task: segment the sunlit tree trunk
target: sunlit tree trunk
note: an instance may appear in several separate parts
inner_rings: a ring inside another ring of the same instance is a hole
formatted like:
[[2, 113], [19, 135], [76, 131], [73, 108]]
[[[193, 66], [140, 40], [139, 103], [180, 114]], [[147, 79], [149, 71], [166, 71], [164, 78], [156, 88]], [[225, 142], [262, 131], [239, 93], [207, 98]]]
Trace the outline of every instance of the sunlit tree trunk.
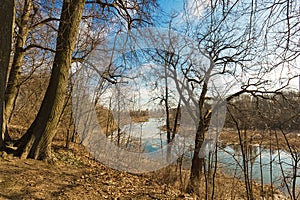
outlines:
[[58, 124], [59, 118], [63, 108], [66, 90], [68, 82], [68, 75], [71, 65], [72, 54], [76, 42], [76, 38], [85, 2], [84, 0], [64, 0], [63, 5], [59, 27], [56, 47], [56, 51], [50, 81], [40, 109], [34, 121], [26, 133], [22, 138], [19, 147], [22, 158], [31, 158], [43, 160], [51, 160], [51, 143], [56, 133], [56, 129]]
[[10, 57], [12, 40], [13, 31], [13, 27], [15, 12], [15, 1], [13, 0], [3, 0], [0, 5], [0, 20], [1, 24], [0, 29], [0, 129], [1, 133], [0, 142], [0, 149], [4, 148], [5, 146], [4, 139], [6, 131], [6, 122], [4, 112], [5, 114], [5, 93], [7, 74], [9, 66]]
[[24, 5], [23, 12], [20, 18], [20, 22], [18, 32], [16, 36], [16, 39], [14, 55], [12, 64], [8, 80], [7, 87], [5, 93], [5, 98], [6, 106], [5, 111], [6, 115], [6, 119], [9, 120], [14, 106], [14, 103], [18, 93], [18, 89], [19, 85], [18, 83], [19, 77], [21, 72], [20, 72], [23, 61], [23, 60], [25, 53], [24, 48], [26, 40], [28, 35], [29, 29], [29, 25], [28, 21], [29, 21], [33, 5], [33, 4], [32, 0], [25, 0]]

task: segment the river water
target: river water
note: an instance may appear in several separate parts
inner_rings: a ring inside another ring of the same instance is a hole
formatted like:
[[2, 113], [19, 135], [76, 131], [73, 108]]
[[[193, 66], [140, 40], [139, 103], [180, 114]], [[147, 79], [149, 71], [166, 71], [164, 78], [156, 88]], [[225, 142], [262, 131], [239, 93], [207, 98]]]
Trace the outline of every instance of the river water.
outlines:
[[[225, 172], [230, 175], [243, 179], [243, 168], [247, 167], [251, 179], [255, 180], [259, 183], [268, 184], [272, 182], [274, 186], [286, 192], [284, 181], [291, 183], [295, 168], [298, 172], [297, 175], [298, 177], [296, 182], [298, 187], [300, 187], [300, 153], [295, 153], [293, 155], [281, 150], [272, 150], [256, 145], [248, 146], [248, 161], [246, 165], [243, 165], [243, 159], [240, 146], [238, 145], [223, 145], [222, 147], [218, 147], [217, 155], [218, 159], [218, 165], [221, 165]], [[159, 150], [166, 145], [166, 132], [160, 129], [165, 123], [164, 119], [150, 118], [149, 121], [137, 123], [133, 123], [123, 126], [121, 130], [131, 137], [139, 138], [143, 147], [145, 152], [154, 152]], [[186, 153], [191, 156], [191, 151]], [[295, 160], [299, 160], [298, 164], [295, 163]], [[189, 144], [193, 144], [192, 140]]]
[[[274, 183], [272, 184], [282, 191], [287, 191], [284, 181], [288, 182], [290, 187], [292, 183], [294, 175], [293, 175], [295, 168], [297, 171], [296, 176], [299, 176], [296, 180], [297, 187], [300, 187], [300, 162], [296, 163], [295, 160], [300, 159], [300, 153], [295, 153], [292, 155], [282, 150], [271, 150], [267, 148], [262, 147], [258, 145], [253, 145], [248, 148], [248, 160], [247, 164], [243, 164], [243, 159], [241, 151], [240, 145], [226, 145], [218, 149], [218, 163], [223, 166], [227, 174], [238, 177], [244, 177], [243, 173], [243, 169], [247, 168], [251, 179], [255, 180], [259, 183], [268, 184]], [[293, 156], [298, 157], [297, 159], [293, 159]]]

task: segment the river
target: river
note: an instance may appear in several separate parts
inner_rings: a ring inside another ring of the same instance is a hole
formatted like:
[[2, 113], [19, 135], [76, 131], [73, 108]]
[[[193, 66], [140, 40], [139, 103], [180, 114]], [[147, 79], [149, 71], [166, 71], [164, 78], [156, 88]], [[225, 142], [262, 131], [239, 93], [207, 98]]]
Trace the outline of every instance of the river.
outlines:
[[[298, 187], [300, 187], [300, 153], [295, 153], [293, 159], [292, 155], [282, 150], [271, 150], [258, 145], [252, 145], [248, 147], [248, 156], [249, 160], [246, 166], [249, 172], [250, 178], [257, 181], [258, 183], [269, 184], [272, 182], [274, 186], [286, 192], [284, 181], [291, 182], [293, 178], [292, 174], [295, 169], [298, 171], [297, 175], [298, 177], [296, 182]], [[165, 123], [164, 119], [150, 118], [149, 121], [136, 123], [132, 123], [123, 127], [121, 130], [131, 137], [139, 138], [145, 152], [154, 152], [159, 150], [166, 145], [166, 132], [160, 129]], [[217, 155], [218, 159], [218, 165], [221, 165], [225, 172], [230, 175], [243, 179], [243, 160], [240, 145], [225, 145], [227, 144], [218, 147]], [[295, 159], [299, 161], [296, 167]], [[191, 155], [191, 152], [187, 152], [187, 155]], [[286, 178], [283, 180], [283, 173]], [[193, 144], [192, 140], [189, 144]]]

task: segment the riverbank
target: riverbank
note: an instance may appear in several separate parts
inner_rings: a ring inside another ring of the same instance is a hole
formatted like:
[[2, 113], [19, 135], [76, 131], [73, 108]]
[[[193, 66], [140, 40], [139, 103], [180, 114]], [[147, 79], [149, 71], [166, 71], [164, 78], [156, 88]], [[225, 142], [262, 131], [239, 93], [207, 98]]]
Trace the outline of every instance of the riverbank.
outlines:
[[287, 152], [300, 152], [300, 132], [295, 131], [289, 132], [288, 131], [272, 130], [267, 131], [259, 130], [240, 131], [240, 135], [237, 130], [228, 129], [224, 128], [219, 136], [219, 142], [224, 145], [235, 145], [239, 144], [258, 145], [267, 148], [276, 150], [278, 149], [283, 150]]

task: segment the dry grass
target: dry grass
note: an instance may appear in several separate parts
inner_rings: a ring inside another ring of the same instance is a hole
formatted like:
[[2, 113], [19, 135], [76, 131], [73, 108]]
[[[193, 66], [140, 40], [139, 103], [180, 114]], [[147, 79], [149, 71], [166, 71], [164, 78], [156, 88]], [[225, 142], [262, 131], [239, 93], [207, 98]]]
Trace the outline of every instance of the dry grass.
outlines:
[[[258, 130], [249, 130], [249, 131], [241, 133], [243, 140], [243, 142], [247, 142], [249, 144], [258, 144], [267, 148], [270, 148], [270, 144], [271, 145], [273, 149], [282, 149], [288, 151], [289, 151], [288, 147], [288, 143], [294, 151], [300, 151], [300, 136], [298, 136], [300, 132], [286, 132], [283, 134], [280, 130], [272, 130], [268, 131]], [[219, 138], [219, 142], [220, 141], [224, 144], [238, 144], [240, 143], [239, 139], [239, 135], [237, 130], [230, 130], [226, 129], [220, 134]], [[285, 140], [284, 134], [287, 138]]]
[[[200, 197], [193, 196], [194, 199], [206, 199], [206, 193], [208, 193], [208, 199], [228, 200], [243, 199], [247, 199], [247, 194], [246, 190], [245, 183], [239, 179], [229, 176], [223, 173], [221, 169], [218, 169], [213, 183], [213, 179], [210, 175], [210, 178], [203, 176], [200, 184]], [[190, 174], [188, 170], [183, 170], [180, 172], [179, 168], [175, 165], [173, 165], [152, 173], [151, 172], [152, 177], [157, 180], [159, 184], [164, 185], [168, 185], [173, 188], [178, 189], [182, 191], [182, 195], [184, 198], [187, 194], [183, 193], [188, 184]], [[260, 183], [253, 182], [253, 195], [255, 199], [262, 199], [262, 197], [267, 200], [273, 199], [272, 196], [276, 199], [282, 199], [280, 200], [289, 199], [282, 195], [279, 191], [275, 191], [271, 189], [268, 185], [265, 185], [262, 192]], [[213, 197], [211, 196], [213, 192]]]

